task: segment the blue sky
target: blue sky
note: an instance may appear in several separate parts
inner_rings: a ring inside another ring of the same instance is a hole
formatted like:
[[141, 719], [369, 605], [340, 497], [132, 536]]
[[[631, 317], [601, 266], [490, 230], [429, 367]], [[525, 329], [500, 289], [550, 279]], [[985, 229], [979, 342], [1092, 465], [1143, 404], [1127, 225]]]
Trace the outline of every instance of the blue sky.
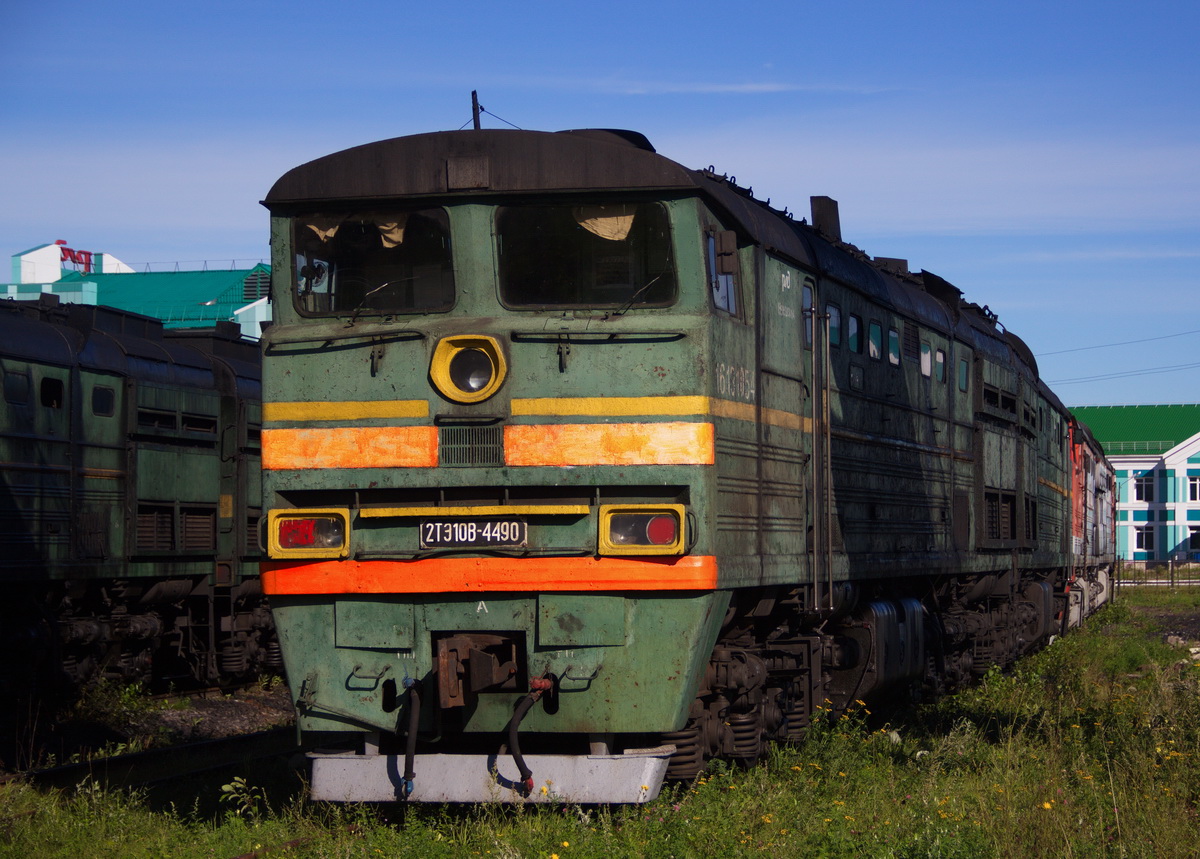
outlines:
[[900, 257], [947, 278], [1031, 344], [1045, 377], [1068, 404], [1200, 401], [1200, 9], [1195, 2], [855, 2], [663, 2], [553, 3], [211, 2], [196, 4], [8, 0], [0, 10], [0, 264], [19, 251], [61, 238], [76, 248], [110, 253], [133, 265], [179, 261], [254, 262], [267, 256], [266, 211], [257, 204], [277, 177], [292, 166], [335, 150], [381, 138], [459, 127], [470, 121], [470, 90], [478, 89], [486, 126], [542, 129], [625, 126], [646, 133], [660, 152], [690, 167], [714, 166], [778, 205], [806, 215], [810, 194], [839, 199], [844, 237], [874, 256]]

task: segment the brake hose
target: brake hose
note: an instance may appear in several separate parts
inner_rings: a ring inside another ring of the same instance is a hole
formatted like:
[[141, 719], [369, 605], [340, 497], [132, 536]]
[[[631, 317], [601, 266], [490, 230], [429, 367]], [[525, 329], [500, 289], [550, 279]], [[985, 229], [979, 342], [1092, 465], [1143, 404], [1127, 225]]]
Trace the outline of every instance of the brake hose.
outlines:
[[519, 793], [526, 797], [531, 795], [533, 788], [532, 771], [528, 768], [520, 751], [518, 732], [519, 725], [532, 706], [540, 699], [543, 693], [553, 688], [553, 681], [550, 677], [533, 678], [530, 683], [531, 691], [519, 702], [509, 723], [508, 740], [510, 752], [519, 771]]
[[414, 762], [420, 715], [420, 695], [418, 682], [413, 678], [406, 677], [403, 682], [409, 693], [409, 726], [406, 740], [404, 764], [405, 768], [401, 785], [403, 794], [402, 799], [407, 800], [413, 791], [415, 775]]

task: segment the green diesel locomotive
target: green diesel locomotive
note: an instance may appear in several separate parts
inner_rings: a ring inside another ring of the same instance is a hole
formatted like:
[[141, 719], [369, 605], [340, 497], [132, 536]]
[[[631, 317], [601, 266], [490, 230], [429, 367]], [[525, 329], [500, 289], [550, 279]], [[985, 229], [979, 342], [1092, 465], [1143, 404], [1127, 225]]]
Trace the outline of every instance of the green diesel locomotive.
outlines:
[[274, 325], [264, 335], [263, 457], [268, 559], [262, 567], [303, 732], [324, 749], [313, 756], [313, 796], [329, 799], [648, 801], [666, 778], [690, 778], [713, 756], [752, 762], [768, 741], [801, 739], [816, 707], [952, 687], [1043, 644], [1105, 600], [1113, 557], [1111, 474], [1100, 450], [1041, 381], [1029, 349], [945, 280], [843, 244], [834, 201], [814, 197], [812, 224], [776, 211], [713, 170], [692, 171], [659, 155], [641, 134], [623, 131], [538, 132], [478, 130], [409, 136], [352, 148], [292, 169], [273, 186], [264, 203], [272, 215]]
[[34, 301], [0, 301], [0, 371], [4, 391], [0, 416], [0, 529], [4, 543], [0, 574], [6, 597], [0, 608], [0, 698], [0, 721], [40, 711], [30, 700], [106, 678], [147, 684], [208, 684], [248, 677], [255, 669], [281, 670], [282, 664], [258, 578], [260, 493], [259, 430], [259, 350], [230, 323], [213, 328], [164, 330], [162, 321], [108, 307], [61, 304], [55, 295], [44, 295]]

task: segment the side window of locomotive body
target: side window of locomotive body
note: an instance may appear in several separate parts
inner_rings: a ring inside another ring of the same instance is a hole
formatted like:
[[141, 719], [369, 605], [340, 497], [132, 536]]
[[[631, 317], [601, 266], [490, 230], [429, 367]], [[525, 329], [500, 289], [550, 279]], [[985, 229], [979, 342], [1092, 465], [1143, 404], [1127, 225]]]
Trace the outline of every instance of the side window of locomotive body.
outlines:
[[888, 333], [888, 362], [894, 366], [899, 366], [901, 360], [900, 337], [898, 330], [895, 328], [889, 328]]
[[837, 305], [831, 304], [827, 304], [826, 309], [829, 325], [829, 345], [832, 347], [840, 347], [842, 338], [842, 323], [841, 310]]
[[847, 346], [852, 353], [861, 355], [863, 353], [862, 330], [862, 321], [860, 317], [854, 314], [849, 314], [847, 322]]
[[304, 314], [326, 314], [364, 311], [370, 313], [418, 313], [449, 310], [454, 301], [454, 281], [448, 217], [442, 208], [413, 211], [381, 211], [362, 213], [299, 216], [293, 220], [293, 245], [295, 257], [295, 299], [297, 308]]
[[3, 384], [5, 401], [10, 404], [19, 405], [28, 404], [30, 397], [30, 378], [28, 373], [5, 371]]
[[668, 216], [665, 207], [656, 203], [611, 203], [605, 204], [508, 206], [497, 209], [496, 224], [501, 301], [510, 309], [667, 307], [677, 299], [677, 282]]
[[740, 305], [738, 298], [738, 263], [736, 235], [733, 231], [719, 231], [714, 228], [705, 232], [706, 269], [713, 306], [734, 316], [739, 315]]
[[881, 324], [877, 321], [873, 320], [869, 322], [868, 335], [868, 354], [871, 359], [876, 360], [881, 360], [882, 356], [882, 329]]
[[115, 413], [115, 391], [112, 387], [96, 385], [92, 390], [91, 407], [92, 415], [103, 417], [112, 417]]

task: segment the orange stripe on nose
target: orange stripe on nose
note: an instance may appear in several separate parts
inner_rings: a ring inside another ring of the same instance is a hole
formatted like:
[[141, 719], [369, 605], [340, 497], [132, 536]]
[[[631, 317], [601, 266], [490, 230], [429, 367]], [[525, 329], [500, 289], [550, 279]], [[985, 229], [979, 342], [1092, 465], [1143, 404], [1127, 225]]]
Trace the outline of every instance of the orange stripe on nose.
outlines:
[[714, 432], [712, 423], [680, 422], [661, 423], [508, 425], [504, 429], [505, 459], [508, 466], [659, 465], [706, 465], [714, 463]]
[[413, 561], [366, 560], [323, 561], [267, 561], [260, 566], [264, 593], [275, 595], [358, 593], [435, 593], [501, 591], [713, 590], [717, 582], [717, 562], [713, 556], [687, 556], [665, 559], [600, 558], [517, 558], [495, 557], [473, 558], [436, 558]]
[[437, 427], [361, 427], [302, 429], [263, 429], [262, 434], [262, 467], [269, 470], [292, 469], [341, 468], [435, 467], [438, 463]]

